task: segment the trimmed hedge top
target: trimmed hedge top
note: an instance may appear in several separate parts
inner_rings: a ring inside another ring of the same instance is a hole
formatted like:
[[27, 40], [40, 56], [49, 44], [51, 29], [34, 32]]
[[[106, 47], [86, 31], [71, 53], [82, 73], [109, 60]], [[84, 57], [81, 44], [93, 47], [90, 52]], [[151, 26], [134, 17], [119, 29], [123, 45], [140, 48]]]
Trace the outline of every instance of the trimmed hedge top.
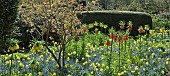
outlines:
[[[131, 35], [135, 36], [138, 35], [138, 31], [137, 30], [140, 26], [149, 25], [150, 28], [152, 28], [152, 20], [151, 16], [147, 13], [143, 12], [139, 12], [127, 11], [119, 11], [109, 10], [105, 10], [103, 11], [83, 11], [82, 13], [78, 13], [77, 16], [80, 20], [82, 23], [83, 24], [88, 24], [96, 22], [102, 22], [107, 25], [108, 25], [109, 29], [110, 27], [114, 27], [117, 30], [119, 30], [119, 22], [121, 21], [125, 21], [126, 24], [128, 21], [132, 21], [133, 25], [133, 28], [131, 32]], [[127, 27], [127, 24], [126, 25]]]
[[130, 11], [124, 11], [110, 10], [106, 10], [102, 11], [84, 11], [81, 13], [92, 13], [90, 14], [95, 13], [103, 13], [108, 14], [106, 13], [110, 14], [112, 13], [115, 14], [129, 14], [136, 15], [134, 14], [139, 15], [145, 15], [150, 16], [150, 14], [144, 12], [140, 12]]

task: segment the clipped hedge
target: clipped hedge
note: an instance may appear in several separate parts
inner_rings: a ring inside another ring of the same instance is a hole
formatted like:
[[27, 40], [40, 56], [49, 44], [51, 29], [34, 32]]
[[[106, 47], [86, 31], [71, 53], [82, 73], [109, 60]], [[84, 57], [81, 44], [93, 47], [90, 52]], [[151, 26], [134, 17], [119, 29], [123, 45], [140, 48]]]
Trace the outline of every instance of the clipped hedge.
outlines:
[[108, 25], [108, 27], [113, 27], [117, 30], [119, 30], [119, 21], [121, 21], [121, 20], [126, 22], [131, 21], [133, 22], [133, 28], [131, 32], [131, 35], [135, 36], [139, 33], [138, 32], [137, 30], [139, 26], [148, 25], [152, 28], [152, 19], [150, 15], [146, 13], [142, 12], [138, 12], [126, 11], [119, 11], [107, 10], [105, 11], [91, 11], [79, 13], [77, 16], [83, 24], [88, 24], [96, 22], [94, 21], [99, 22], [103, 22], [103, 23]]
[[17, 15], [17, 11], [19, 0], [0, 0], [0, 51], [1, 53], [3, 49], [4, 50], [7, 46], [6, 43], [7, 39], [11, 38], [10, 37], [10, 34], [12, 30], [13, 26], [12, 28], [12, 25], [15, 21], [15, 19]]

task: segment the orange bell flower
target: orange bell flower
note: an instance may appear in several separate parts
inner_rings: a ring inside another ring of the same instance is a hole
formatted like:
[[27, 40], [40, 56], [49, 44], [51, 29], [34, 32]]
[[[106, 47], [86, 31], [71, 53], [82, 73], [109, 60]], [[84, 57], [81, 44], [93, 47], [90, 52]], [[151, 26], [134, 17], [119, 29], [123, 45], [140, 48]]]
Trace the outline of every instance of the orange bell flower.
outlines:
[[109, 46], [110, 44], [111, 43], [107, 40], [104, 44], [104, 46]]
[[123, 36], [123, 38], [125, 41], [128, 40], [128, 36]]
[[144, 33], [146, 31], [142, 29], [138, 29], [139, 34], [140, 33]]
[[110, 34], [110, 38], [114, 40], [116, 39], [116, 34]]
[[124, 26], [122, 25], [121, 24], [120, 29], [124, 29]]
[[120, 37], [117, 37], [117, 41], [120, 42], [122, 41], [122, 37], [118, 36]]
[[132, 25], [129, 25], [128, 28], [128, 30], [132, 30]]

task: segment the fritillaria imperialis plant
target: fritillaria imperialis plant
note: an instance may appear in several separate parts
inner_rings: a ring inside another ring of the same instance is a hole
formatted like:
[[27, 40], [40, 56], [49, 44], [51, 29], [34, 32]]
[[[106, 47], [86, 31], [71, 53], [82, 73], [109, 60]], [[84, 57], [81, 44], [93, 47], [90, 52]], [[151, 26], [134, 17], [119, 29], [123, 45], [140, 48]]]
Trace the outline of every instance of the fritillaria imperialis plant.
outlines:
[[125, 27], [125, 22], [124, 21], [120, 21], [119, 23], [120, 27], [120, 29], [124, 29]]
[[8, 50], [12, 53], [11, 60], [11, 61], [10, 65], [11, 63], [10, 68], [10, 75], [12, 75], [12, 71], [13, 63], [12, 65], [13, 61], [13, 52], [18, 50], [19, 48], [19, 44], [18, 46], [19, 40], [15, 39], [11, 39], [7, 42], [9, 42], [9, 46]]

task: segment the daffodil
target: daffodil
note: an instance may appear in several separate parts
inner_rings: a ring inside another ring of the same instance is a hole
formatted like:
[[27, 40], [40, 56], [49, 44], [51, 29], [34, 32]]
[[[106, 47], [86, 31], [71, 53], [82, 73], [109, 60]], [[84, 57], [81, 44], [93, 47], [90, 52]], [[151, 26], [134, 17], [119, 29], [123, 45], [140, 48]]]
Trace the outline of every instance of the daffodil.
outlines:
[[31, 74], [30, 72], [28, 76], [33, 76], [32, 73]]
[[86, 52], [86, 57], [88, 58], [92, 57], [87, 53]]
[[42, 76], [42, 72], [38, 72], [38, 75], [41, 76]]
[[142, 73], [139, 71], [138, 74], [139, 75]]
[[106, 70], [107, 69], [110, 67], [106, 66]]
[[103, 72], [103, 69], [101, 67], [100, 71]]
[[57, 69], [59, 66], [57, 63], [56, 65]]
[[78, 58], [77, 60], [76, 58], [76, 63], [79, 62]]
[[70, 65], [70, 68], [74, 67], [72, 66], [74, 65]]
[[124, 75], [125, 72], [123, 72], [125, 71], [121, 72], [121, 75]]
[[162, 58], [158, 58], [158, 63], [161, 59]]
[[161, 33], [165, 33], [166, 32], [165, 28], [161, 28], [159, 29]]
[[57, 76], [56, 73], [53, 73], [52, 76]]
[[164, 63], [167, 65], [170, 63], [167, 61]]
[[73, 53], [75, 56], [76, 52], [76, 51], [74, 51]]
[[137, 67], [136, 65], [135, 70], [138, 70], [138, 66]]
[[96, 63], [99, 68], [100, 66], [100, 64], [98, 63]]
[[23, 65], [25, 64], [21, 63], [20, 62], [19, 67], [23, 68], [25, 66]]
[[155, 53], [152, 53], [152, 58], [156, 57], [155, 56]]
[[136, 72], [132, 70], [131, 73], [135, 73]]
[[153, 36], [155, 35], [155, 30], [149, 30], [150, 35]]
[[83, 60], [86, 58], [82, 57], [82, 61]]
[[67, 76], [71, 76], [69, 73]]
[[86, 61], [82, 64], [85, 65], [89, 62]]
[[146, 62], [146, 65], [150, 64], [148, 63], [150, 62]]
[[11, 62], [8, 61], [6, 61], [5, 64], [7, 65]]
[[163, 69], [161, 72], [164, 76], [165, 72]]
[[26, 65], [26, 69], [30, 68], [29, 67], [29, 65]]
[[91, 76], [94, 72], [92, 71], [90, 72]]
[[143, 68], [143, 71], [146, 71], [146, 68]]
[[118, 73], [118, 76], [121, 76], [121, 73]]

